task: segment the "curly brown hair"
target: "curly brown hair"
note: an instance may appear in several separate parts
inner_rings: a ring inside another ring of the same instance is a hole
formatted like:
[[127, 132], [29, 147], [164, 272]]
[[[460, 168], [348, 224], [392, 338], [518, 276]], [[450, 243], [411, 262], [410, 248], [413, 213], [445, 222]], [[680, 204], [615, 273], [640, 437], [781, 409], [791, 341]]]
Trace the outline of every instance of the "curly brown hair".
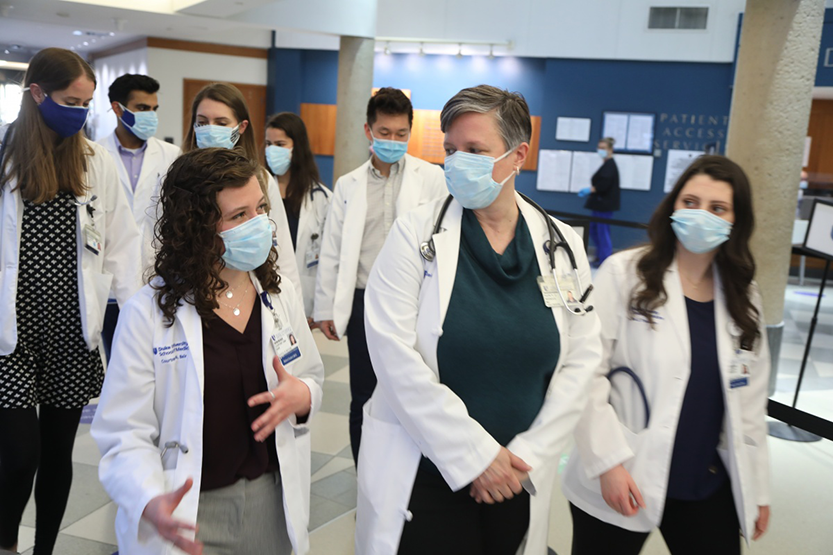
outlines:
[[[160, 197], [161, 215], [154, 228], [155, 242], [159, 246], [152, 275], [152, 287], [157, 290], [156, 301], [166, 320], [166, 325], [172, 326], [177, 309], [183, 301], [194, 306], [201, 318], [208, 320], [215, 317], [214, 310], [218, 308], [217, 295], [229, 285], [219, 275], [225, 264], [222, 258], [224, 247], [217, 230], [222, 215], [217, 202], [217, 193], [226, 188], [241, 188], [260, 172], [258, 164], [235, 150], [218, 148], [204, 148], [181, 155], [171, 166], [163, 183]], [[273, 246], [266, 261], [254, 272], [264, 290], [275, 294], [280, 293], [280, 277], [277, 272], [277, 251]]]
[[707, 155], [697, 158], [678, 179], [673, 189], [663, 200], [654, 213], [648, 227], [650, 246], [637, 262], [637, 270], [641, 284], [633, 291], [631, 300], [635, 311], [653, 323], [652, 311], [667, 302], [667, 294], [663, 283], [665, 273], [675, 257], [677, 238], [670, 224], [676, 201], [682, 189], [689, 180], [698, 175], [705, 174], [715, 180], [727, 182], [733, 188], [733, 206], [735, 220], [728, 240], [719, 247], [714, 259], [721, 279], [728, 310], [732, 318], [742, 331], [741, 342], [744, 348], [751, 348], [757, 341], [760, 335], [758, 324], [761, 315], [752, 302], [750, 290], [756, 267], [754, 259], [749, 248], [749, 241], [754, 228], [754, 219], [751, 190], [748, 178], [740, 166], [726, 157], [715, 155]]

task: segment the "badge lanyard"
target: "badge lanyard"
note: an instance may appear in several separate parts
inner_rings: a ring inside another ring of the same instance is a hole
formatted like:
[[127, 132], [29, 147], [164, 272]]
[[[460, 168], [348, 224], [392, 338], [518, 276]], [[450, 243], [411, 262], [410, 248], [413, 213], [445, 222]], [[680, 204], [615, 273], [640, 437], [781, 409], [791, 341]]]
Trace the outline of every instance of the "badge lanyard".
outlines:
[[730, 389], [734, 389], [747, 386], [749, 385], [749, 367], [751, 363], [751, 351], [743, 349], [741, 343], [741, 339], [742, 331], [734, 321], [730, 321], [728, 325], [730, 334], [733, 339], [733, 359], [729, 371], [729, 381]]
[[280, 315], [273, 305], [269, 293], [265, 291], [261, 295], [261, 299], [264, 305], [268, 307], [272, 315], [274, 323], [274, 331], [269, 339], [276, 354], [280, 359], [285, 368], [291, 362], [295, 361], [301, 357], [301, 353], [297, 338], [294, 333], [290, 324], [288, 316], [282, 304], [281, 307], [283, 314], [286, 318], [285, 326]]

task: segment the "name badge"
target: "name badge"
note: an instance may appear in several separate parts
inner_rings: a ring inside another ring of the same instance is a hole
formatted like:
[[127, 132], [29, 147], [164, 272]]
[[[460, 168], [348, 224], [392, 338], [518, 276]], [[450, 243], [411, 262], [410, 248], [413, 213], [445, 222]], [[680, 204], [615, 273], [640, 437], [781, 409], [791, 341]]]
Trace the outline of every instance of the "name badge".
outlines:
[[272, 346], [285, 368], [289, 363], [302, 357], [298, 344], [297, 339], [290, 325], [286, 326], [275, 332], [271, 337]]
[[317, 266], [319, 262], [319, 251], [310, 249], [305, 254], [305, 262], [306, 268], [311, 268]]
[[752, 352], [741, 349], [736, 349], [734, 359], [731, 364], [729, 373], [730, 383], [730, 388], [733, 389], [749, 385], [749, 380], [748, 378], [750, 371], [749, 369], [752, 361]]
[[87, 224], [84, 228], [85, 247], [96, 255], [99, 255], [103, 249], [103, 245], [100, 233], [91, 225]]
[[581, 295], [578, 289], [576, 281], [573, 274], [564, 272], [559, 279], [559, 284], [568, 309], [572, 311], [579, 307], [579, 299]]
[[542, 295], [545, 306], [550, 308], [558, 306], [561, 304], [560, 296], [553, 275], [543, 275], [536, 278]]
[[735, 389], [740, 387], [744, 387], [749, 385], [748, 377], [742, 376], [743, 377], [734, 378], [730, 380], [730, 389]]

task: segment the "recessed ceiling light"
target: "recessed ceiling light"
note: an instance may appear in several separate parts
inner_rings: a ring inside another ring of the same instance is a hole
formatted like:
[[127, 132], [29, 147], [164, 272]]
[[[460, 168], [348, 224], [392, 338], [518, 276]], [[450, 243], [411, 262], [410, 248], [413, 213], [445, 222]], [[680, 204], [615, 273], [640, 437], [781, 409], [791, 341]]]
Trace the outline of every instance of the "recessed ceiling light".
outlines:
[[80, 30], [74, 30], [73, 33], [73, 35], [78, 36], [82, 36], [84, 33]]
[[109, 36], [113, 37], [111, 36], [115, 36], [115, 32], [111, 32], [110, 31]]

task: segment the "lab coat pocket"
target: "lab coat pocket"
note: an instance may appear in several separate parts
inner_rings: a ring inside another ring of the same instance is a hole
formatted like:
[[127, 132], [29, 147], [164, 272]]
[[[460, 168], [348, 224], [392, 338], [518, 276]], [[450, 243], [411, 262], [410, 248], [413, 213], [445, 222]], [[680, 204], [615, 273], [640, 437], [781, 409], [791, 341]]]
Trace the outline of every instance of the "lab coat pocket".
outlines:
[[[633, 432], [625, 425], [620, 423], [620, 428], [628, 446], [635, 456], [621, 464], [633, 477], [635, 472], [638, 472], [639, 458], [639, 450], [644, 438], [645, 430], [638, 432]], [[582, 468], [577, 474], [581, 485], [590, 490], [601, 494], [600, 481], [599, 477], [593, 478], [588, 478], [586, 473]]]

